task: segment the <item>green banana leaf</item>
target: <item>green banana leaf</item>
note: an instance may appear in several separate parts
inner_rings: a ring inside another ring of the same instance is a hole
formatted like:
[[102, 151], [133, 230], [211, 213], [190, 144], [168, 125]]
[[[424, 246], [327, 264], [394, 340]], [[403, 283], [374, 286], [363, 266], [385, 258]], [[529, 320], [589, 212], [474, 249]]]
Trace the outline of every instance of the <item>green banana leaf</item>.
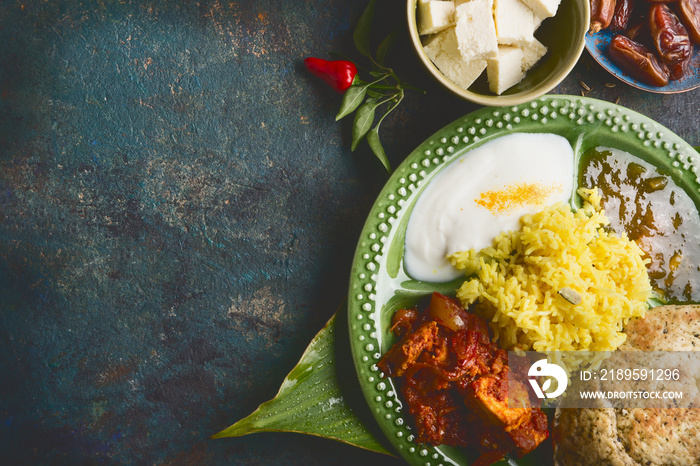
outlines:
[[[275, 398], [260, 405], [256, 411], [215, 435], [211, 438], [235, 437], [257, 432], [293, 432], [309, 434], [335, 440], [365, 449], [385, 454], [391, 454], [378, 439], [382, 436], [361, 396], [347, 396], [352, 393], [361, 394], [355, 374], [347, 339], [347, 331], [335, 331], [346, 322], [334, 315], [310, 343], [300, 360], [284, 380]], [[341, 385], [346, 389], [341, 391]]]
[[[285, 378], [275, 398], [260, 405], [256, 411], [216, 434], [212, 438], [236, 437], [258, 432], [292, 432], [312, 435], [331, 439], [379, 453], [396, 456], [375, 421], [361, 394], [361, 389], [355, 373], [350, 351], [346, 313], [341, 311], [334, 314], [322, 330], [314, 337], [297, 364]], [[522, 458], [506, 457], [493, 466], [530, 466], [551, 464], [551, 443], [538, 449]]]

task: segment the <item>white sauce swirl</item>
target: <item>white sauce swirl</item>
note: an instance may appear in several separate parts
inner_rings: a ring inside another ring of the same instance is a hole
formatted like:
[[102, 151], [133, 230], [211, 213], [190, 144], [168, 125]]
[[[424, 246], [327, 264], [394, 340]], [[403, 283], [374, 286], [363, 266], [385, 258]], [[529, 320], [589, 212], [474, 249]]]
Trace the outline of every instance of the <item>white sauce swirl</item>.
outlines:
[[454, 279], [461, 274], [446, 260], [449, 254], [470, 249], [481, 249], [491, 245], [494, 238], [503, 231], [519, 229], [519, 220], [523, 215], [536, 212], [557, 202], [567, 202], [572, 195], [574, 179], [574, 151], [565, 137], [547, 133], [514, 133], [490, 141], [470, 151], [447, 167], [432, 180], [419, 197], [409, 219], [406, 235], [405, 265], [407, 274], [414, 279], [432, 282], [442, 282]]

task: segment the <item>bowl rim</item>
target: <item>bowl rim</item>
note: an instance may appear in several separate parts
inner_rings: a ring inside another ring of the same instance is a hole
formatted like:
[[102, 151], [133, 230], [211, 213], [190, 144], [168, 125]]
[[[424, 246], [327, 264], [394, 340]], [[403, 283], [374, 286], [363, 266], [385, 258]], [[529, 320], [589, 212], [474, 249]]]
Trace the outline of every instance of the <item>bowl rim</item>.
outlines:
[[[658, 87], [647, 85], [637, 80], [613, 63], [606, 62], [600, 49], [596, 46], [595, 41], [596, 37], [600, 38], [606, 34], [605, 29], [593, 34], [587, 34], [585, 38], [585, 47], [589, 55], [606, 71], [611, 75], [623, 83], [640, 90], [647, 92], [664, 95], [678, 94], [694, 90], [700, 87], [700, 80], [690, 86], [683, 88], [670, 88], [670, 85]], [[696, 53], [700, 55], [700, 47], [695, 47], [694, 43], [693, 59]]]
[[[468, 101], [486, 106], [503, 106], [516, 105], [534, 100], [546, 94], [561, 83], [571, 72], [579, 60], [586, 46], [585, 37], [589, 28], [584, 29], [574, 54], [575, 58], [569, 61], [561, 73], [559, 77], [546, 86], [542, 86], [536, 90], [512, 95], [485, 95], [466, 90], [458, 86], [446, 77], [442, 73], [427, 56], [424, 50], [417, 27], [416, 12], [418, 0], [407, 0], [406, 16], [410, 38], [415, 52], [426, 69], [437, 81], [454, 94]], [[590, 5], [589, 0], [574, 0], [583, 6], [585, 15], [583, 24], [588, 25], [590, 21]]]

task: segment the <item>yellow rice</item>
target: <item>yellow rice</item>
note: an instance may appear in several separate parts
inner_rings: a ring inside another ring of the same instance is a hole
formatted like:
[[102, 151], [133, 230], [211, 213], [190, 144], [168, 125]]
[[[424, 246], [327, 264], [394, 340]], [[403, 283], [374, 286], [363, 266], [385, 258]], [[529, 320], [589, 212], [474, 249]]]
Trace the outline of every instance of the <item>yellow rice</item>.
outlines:
[[[479, 251], [472, 250], [459, 252], [449, 256], [453, 265], [471, 277], [457, 290], [457, 296], [465, 307], [473, 306], [474, 311], [489, 321], [500, 346], [506, 349], [545, 351], [572, 351], [576, 350], [607, 351], [616, 349], [625, 339], [622, 326], [631, 318], [644, 315], [652, 291], [642, 250], [625, 236], [620, 237], [603, 229], [610, 223], [600, 207], [600, 197], [597, 190], [580, 189], [579, 193], [585, 201], [582, 209], [574, 210], [567, 204], [558, 204], [533, 215], [524, 215], [521, 220], [522, 230], [505, 232], [499, 235], [492, 246]], [[579, 305], [573, 305], [557, 292], [564, 288], [572, 289], [582, 297]]]

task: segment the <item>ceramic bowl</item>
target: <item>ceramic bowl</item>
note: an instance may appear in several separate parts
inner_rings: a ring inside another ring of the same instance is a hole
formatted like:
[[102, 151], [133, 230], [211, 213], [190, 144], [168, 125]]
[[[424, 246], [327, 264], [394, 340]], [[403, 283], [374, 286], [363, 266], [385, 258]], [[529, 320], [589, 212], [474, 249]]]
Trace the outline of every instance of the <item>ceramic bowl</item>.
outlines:
[[407, 0], [407, 14], [409, 33], [414, 48], [419, 58], [429, 73], [446, 88], [463, 99], [486, 106], [498, 106], [515, 105], [533, 100], [547, 93], [559, 84], [571, 71], [580, 57], [585, 46], [585, 38], [590, 22], [590, 11], [589, 0], [561, 0], [556, 16], [544, 20], [534, 36], [548, 48], [547, 54], [530, 70], [522, 81], [498, 96], [489, 90], [485, 71], [466, 91], [444, 76], [426, 55], [417, 29], [416, 10], [417, 0]]
[[687, 71], [681, 79], [674, 81], [670, 81], [668, 85], [660, 87], [652, 86], [636, 79], [623, 70], [611, 59], [608, 51], [610, 43], [615, 34], [609, 30], [603, 30], [595, 34], [587, 34], [586, 39], [586, 48], [593, 58], [607, 71], [621, 81], [633, 87], [649, 92], [664, 94], [672, 94], [686, 92], [700, 87], [700, 47], [695, 46], [693, 54]]

